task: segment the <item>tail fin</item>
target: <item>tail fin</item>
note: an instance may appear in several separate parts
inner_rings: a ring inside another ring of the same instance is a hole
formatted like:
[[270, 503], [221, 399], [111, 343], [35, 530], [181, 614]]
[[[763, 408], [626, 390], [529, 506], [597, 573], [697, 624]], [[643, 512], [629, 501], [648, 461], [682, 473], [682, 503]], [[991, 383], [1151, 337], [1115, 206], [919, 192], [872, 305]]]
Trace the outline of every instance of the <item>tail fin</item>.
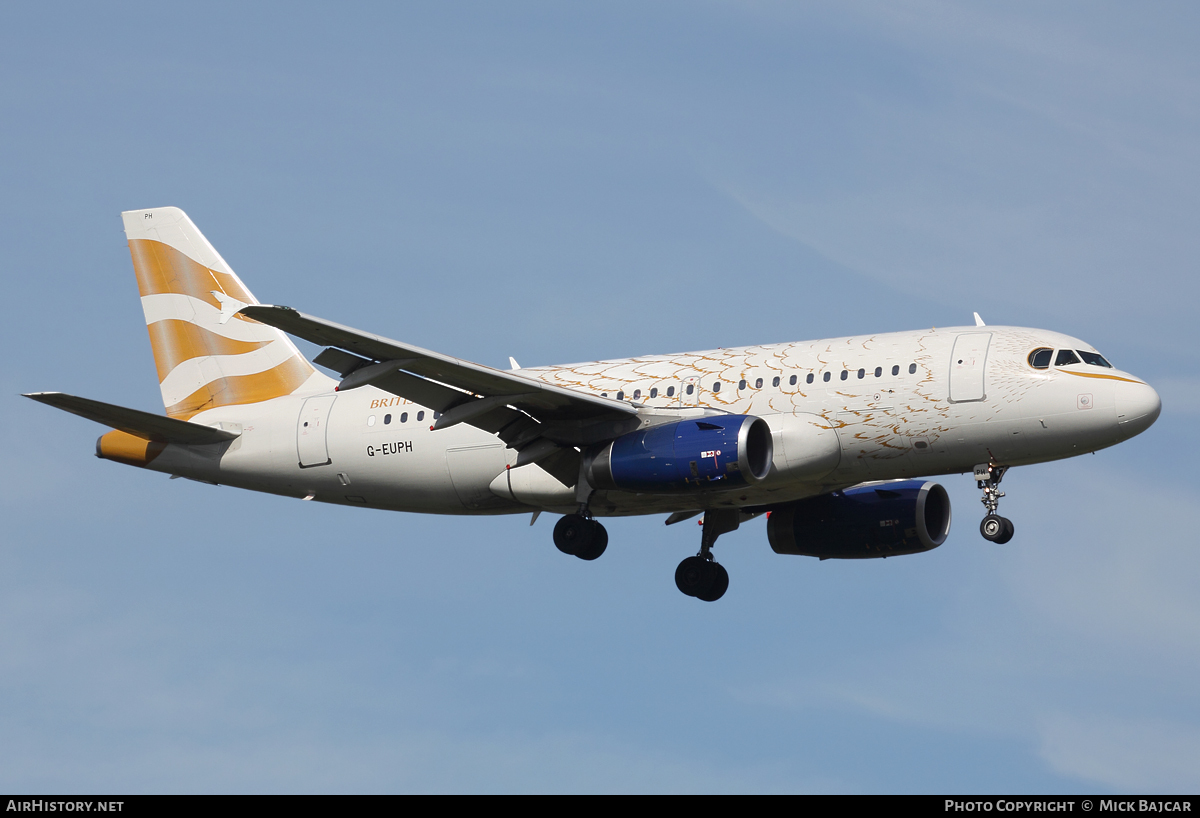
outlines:
[[122, 216], [139, 287], [167, 416], [185, 420], [205, 410], [220, 406], [254, 403], [305, 390], [322, 388], [327, 378], [315, 370], [281, 331], [236, 314], [241, 307], [259, 303], [181, 209], [169, 207], [125, 212]]

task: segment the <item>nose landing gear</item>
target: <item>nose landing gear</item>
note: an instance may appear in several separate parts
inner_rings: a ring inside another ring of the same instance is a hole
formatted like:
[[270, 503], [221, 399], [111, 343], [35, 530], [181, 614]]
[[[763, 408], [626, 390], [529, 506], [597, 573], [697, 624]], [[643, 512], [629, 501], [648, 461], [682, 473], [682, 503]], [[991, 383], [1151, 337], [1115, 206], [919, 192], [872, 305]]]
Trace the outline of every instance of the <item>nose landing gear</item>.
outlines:
[[720, 599], [728, 588], [729, 576], [725, 568], [714, 560], [711, 550], [719, 535], [735, 530], [740, 525], [739, 510], [735, 509], [708, 510], [704, 516], [701, 550], [696, 556], [686, 558], [679, 565], [675, 573], [676, 584], [680, 591], [686, 595], [710, 602]]
[[1014, 534], [1014, 526], [1012, 521], [997, 514], [999, 499], [1006, 494], [999, 490], [999, 484], [1009, 467], [986, 463], [975, 466], [973, 472], [979, 489], [983, 491], [982, 502], [988, 512], [980, 524], [981, 535], [987, 540], [999, 544], [1004, 544], [1011, 540]]

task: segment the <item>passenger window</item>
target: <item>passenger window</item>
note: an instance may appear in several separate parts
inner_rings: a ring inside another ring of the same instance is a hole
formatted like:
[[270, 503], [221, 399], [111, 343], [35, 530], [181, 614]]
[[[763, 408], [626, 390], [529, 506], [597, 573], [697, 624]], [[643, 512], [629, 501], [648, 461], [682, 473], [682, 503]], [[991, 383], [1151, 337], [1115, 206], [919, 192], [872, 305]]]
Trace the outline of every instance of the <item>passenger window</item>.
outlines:
[[440, 419], [441, 415], [441, 413], [437, 411], [436, 410], [433, 414], [434, 421]]
[[715, 393], [720, 391], [721, 385], [721, 381], [713, 382], [712, 391]]
[[772, 382], [772, 386], [775, 387], [779, 387], [781, 381], [780, 377], [777, 376], [773, 378]]
[[915, 363], [911, 363], [909, 367], [909, 374], [915, 374], [917, 370], [917, 366]]
[[823, 380], [826, 382], [830, 381], [831, 377], [831, 373], [826, 371], [823, 375]]
[[417, 414], [416, 420], [419, 421], [423, 421], [424, 417], [424, 411], [419, 411]]
[[400, 417], [400, 422], [402, 423], [406, 423], [408, 419], [408, 414], [406, 413], [402, 413]]
[[[796, 385], [798, 380], [796, 375], [792, 375], [789, 379], [789, 385]], [[813, 376], [809, 375], [808, 379], [810, 383]]]
[[857, 377], [862, 380], [865, 376], [865, 369], [861, 368], [858, 370]]
[[1113, 368], [1111, 364], [1101, 355], [1097, 353], [1082, 350], [1078, 350], [1078, 354], [1082, 357], [1084, 363], [1089, 365], [1107, 368]]
[[649, 395], [650, 399], [656, 398], [658, 393], [658, 389], [656, 388], [651, 388]]
[[1041, 348], [1036, 350], [1029, 355], [1028, 360], [1031, 366], [1036, 369], [1048, 369], [1053, 355], [1053, 350], [1048, 348]]
[[814, 382], [814, 375], [811, 373], [809, 373], [806, 378], [806, 383], [811, 384]]
[[741, 390], [745, 390], [747, 386], [747, 381], [743, 379], [739, 381], [738, 389]]
[[634, 400], [640, 400], [641, 396], [641, 390], [639, 389], [634, 391], [632, 398]]
[[882, 367], [876, 367], [874, 371], [874, 375], [877, 379], [878, 378], [882, 376]]
[[624, 400], [625, 395], [623, 391], [618, 391], [616, 395], [616, 399], [619, 400]]
[[[755, 384], [755, 389], [761, 389], [763, 385], [763, 378], [757, 378]], [[776, 383], [778, 380], [776, 378]]]
[[1058, 367], [1081, 363], [1077, 355], [1071, 350], [1064, 349], [1058, 351], [1055, 361], [1055, 366]]
[[694, 384], [688, 384], [686, 388], [686, 392], [689, 396], [690, 395], [694, 393]]
[[376, 416], [372, 415], [368, 417], [367, 423], [368, 427], [373, 427], [376, 422]]
[[392, 418], [392, 414], [385, 414], [383, 419], [384, 425], [390, 425]]
[[666, 393], [667, 397], [673, 397], [675, 392], [675, 388], [676, 387], [672, 386], [668, 388]]
[[849, 374], [847, 370], [842, 370], [840, 377], [842, 381], [847, 380]]
[[893, 376], [897, 376], [899, 373], [899, 366], [895, 364], [892, 368], [891, 373]]

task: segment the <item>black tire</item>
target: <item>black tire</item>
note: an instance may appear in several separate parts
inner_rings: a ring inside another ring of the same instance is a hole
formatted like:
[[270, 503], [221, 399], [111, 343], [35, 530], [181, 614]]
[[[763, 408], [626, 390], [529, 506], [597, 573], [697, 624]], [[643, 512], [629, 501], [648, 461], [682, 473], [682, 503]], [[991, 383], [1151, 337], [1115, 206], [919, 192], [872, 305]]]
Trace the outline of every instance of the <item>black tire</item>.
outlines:
[[728, 572], [719, 563], [713, 562], [709, 564], [714, 576], [711, 588], [705, 594], [696, 594], [697, 598], [707, 602], [714, 602], [721, 598], [725, 593], [728, 588], [729, 578]]
[[1006, 521], [1005, 518], [993, 514], [989, 514], [981, 521], [980, 528], [981, 535], [987, 540], [991, 542], [998, 542], [1007, 529], [1005, 525]]
[[588, 520], [577, 513], [563, 516], [556, 524], [553, 533], [553, 539], [556, 547], [562, 552], [569, 555], [575, 555], [588, 547], [593, 532]]
[[682, 593], [689, 596], [698, 597], [709, 592], [716, 578], [716, 572], [711, 568], [712, 564], [698, 556], [694, 556], [684, 559], [679, 565], [675, 573], [675, 578], [677, 586]]
[[1004, 544], [1008, 542], [1013, 538], [1015, 531], [1014, 523], [1007, 518], [1000, 518], [1003, 520], [1004, 528], [1003, 533], [994, 541], [998, 544]]
[[586, 561], [595, 560], [603, 554], [608, 544], [608, 536], [606, 530], [602, 524], [594, 520], [587, 520], [589, 531], [586, 544], [579, 547], [575, 552], [575, 556]]

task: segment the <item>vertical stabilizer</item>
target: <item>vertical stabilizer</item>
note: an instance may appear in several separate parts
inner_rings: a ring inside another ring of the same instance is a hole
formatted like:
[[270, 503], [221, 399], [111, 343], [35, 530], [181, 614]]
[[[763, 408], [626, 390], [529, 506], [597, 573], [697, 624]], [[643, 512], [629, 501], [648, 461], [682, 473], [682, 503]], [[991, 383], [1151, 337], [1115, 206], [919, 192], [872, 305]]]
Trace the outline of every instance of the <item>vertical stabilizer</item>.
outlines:
[[254, 403], [302, 391], [321, 391], [334, 385], [330, 379], [315, 370], [282, 332], [236, 314], [241, 307], [259, 303], [181, 209], [168, 207], [122, 213], [167, 415], [186, 420], [203, 411], [220, 406]]

